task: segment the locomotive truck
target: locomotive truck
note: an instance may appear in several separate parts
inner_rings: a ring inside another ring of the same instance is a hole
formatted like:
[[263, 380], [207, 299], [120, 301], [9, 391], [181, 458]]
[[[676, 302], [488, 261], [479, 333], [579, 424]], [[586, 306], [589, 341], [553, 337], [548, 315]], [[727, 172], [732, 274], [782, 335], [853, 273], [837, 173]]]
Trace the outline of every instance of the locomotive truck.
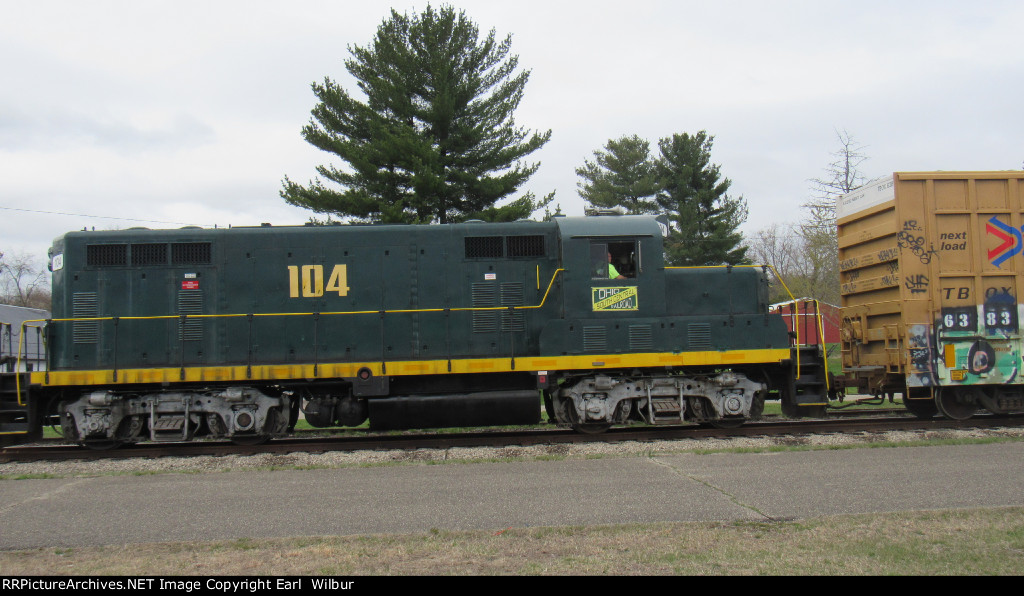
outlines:
[[601, 216], [504, 223], [471, 222], [442, 225], [346, 225], [70, 232], [55, 241], [49, 255], [53, 296], [52, 319], [40, 322], [48, 349], [46, 370], [3, 375], [0, 426], [8, 441], [38, 434], [44, 422], [59, 420], [64, 436], [96, 449], [139, 440], [184, 441], [205, 434], [253, 444], [288, 433], [301, 414], [313, 426], [357, 426], [368, 420], [373, 429], [538, 423], [542, 402], [552, 419], [583, 432], [599, 432], [632, 418], [660, 425], [691, 421], [727, 427], [758, 416], [766, 399], [780, 399], [787, 414], [820, 413], [827, 402], [827, 378], [819, 347], [795, 347], [780, 314], [768, 312], [768, 273], [761, 267], [666, 268], [661, 226], [653, 217]]

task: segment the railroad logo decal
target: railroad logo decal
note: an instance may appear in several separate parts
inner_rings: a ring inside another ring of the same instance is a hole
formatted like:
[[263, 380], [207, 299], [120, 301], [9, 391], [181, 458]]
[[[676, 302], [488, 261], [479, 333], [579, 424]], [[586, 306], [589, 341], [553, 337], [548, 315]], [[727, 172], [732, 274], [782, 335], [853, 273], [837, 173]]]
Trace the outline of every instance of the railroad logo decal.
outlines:
[[1002, 243], [994, 249], [988, 250], [988, 257], [991, 263], [998, 267], [1004, 262], [1022, 251], [1022, 235], [1021, 231], [1002, 222], [994, 216], [986, 223], [986, 232], [996, 237]]
[[628, 287], [617, 287], [591, 288], [592, 292], [592, 301], [593, 311], [601, 311], [628, 310], [633, 311], [638, 310], [638, 298], [637, 287], [632, 286]]
[[347, 264], [335, 264], [325, 287], [324, 265], [316, 265], [288, 266], [289, 284], [289, 298], [314, 298], [323, 296], [327, 292], [336, 292], [341, 297], [347, 296], [350, 289], [347, 284]]

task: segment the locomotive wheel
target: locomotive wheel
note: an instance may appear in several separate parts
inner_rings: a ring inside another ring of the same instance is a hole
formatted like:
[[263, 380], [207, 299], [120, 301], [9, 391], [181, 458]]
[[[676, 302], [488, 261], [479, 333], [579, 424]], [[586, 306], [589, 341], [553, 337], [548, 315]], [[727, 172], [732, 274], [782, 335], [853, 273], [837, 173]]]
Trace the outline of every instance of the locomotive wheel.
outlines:
[[575, 419], [575, 415], [571, 418], [568, 410], [574, 410], [571, 400], [560, 396], [557, 391], [551, 393], [554, 419], [557, 423], [564, 424], [571, 424]]
[[916, 417], [920, 419], [932, 419], [938, 412], [935, 400], [923, 399], [909, 399], [905, 394], [903, 398], [903, 403], [906, 409], [912, 413]]
[[583, 434], [589, 434], [594, 435], [601, 434], [607, 431], [613, 425], [605, 423], [599, 424], [590, 423], [586, 424], [573, 424], [572, 427], [574, 430]]
[[711, 427], [721, 429], [731, 429], [741, 427], [746, 421], [744, 417], [732, 418], [714, 418], [710, 407], [703, 398], [695, 397], [687, 398], [687, 403], [689, 410], [693, 413], [695, 421], [703, 427]]
[[575, 407], [570, 404], [567, 408], [568, 414], [571, 421], [571, 425], [574, 430], [583, 434], [588, 434], [592, 435], [601, 434], [607, 431], [613, 425], [609, 423], [582, 423], [578, 421], [578, 416]]
[[272, 437], [272, 433], [284, 430], [277, 428], [283, 424], [287, 425], [287, 420], [282, 420], [280, 410], [274, 409], [269, 410], [263, 431], [259, 434], [247, 435], [235, 435], [230, 438], [233, 444], [244, 446], [254, 446], [263, 444], [269, 441]]
[[126, 442], [135, 442], [143, 428], [146, 427], [145, 418], [137, 417], [125, 417], [120, 423], [113, 439], [90, 440], [82, 441], [79, 443], [90, 449], [97, 451], [103, 451], [116, 449], [122, 446]]
[[244, 446], [254, 446], [263, 444], [270, 440], [270, 436], [266, 434], [258, 434], [256, 435], [236, 435], [231, 437], [231, 442], [237, 445]]
[[746, 422], [746, 418], [715, 419], [707, 421], [707, 424], [715, 428], [722, 429], [733, 429], [741, 426]]
[[939, 413], [948, 418], [955, 420], [966, 420], [972, 417], [976, 413], [978, 406], [972, 401], [968, 400], [968, 393], [958, 388], [945, 387], [936, 389], [935, 404]]
[[606, 432], [612, 425], [611, 423], [585, 423], [579, 422], [577, 411], [571, 400], [563, 399], [561, 404], [564, 408], [564, 412], [574, 430], [583, 434], [587, 434], [594, 435]]

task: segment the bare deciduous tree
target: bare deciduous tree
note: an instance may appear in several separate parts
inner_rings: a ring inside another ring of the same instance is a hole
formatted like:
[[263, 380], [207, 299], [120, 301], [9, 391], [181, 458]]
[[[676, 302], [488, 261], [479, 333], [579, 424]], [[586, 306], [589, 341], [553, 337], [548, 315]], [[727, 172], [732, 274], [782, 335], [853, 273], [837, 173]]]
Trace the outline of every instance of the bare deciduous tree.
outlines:
[[814, 197], [803, 206], [812, 210], [818, 209], [830, 212], [833, 222], [835, 218], [835, 198], [851, 191], [862, 185], [867, 180], [860, 170], [860, 165], [869, 158], [863, 151], [866, 147], [860, 144], [845, 130], [835, 132], [839, 148], [831, 154], [833, 159], [825, 169], [825, 177], [810, 179]]
[[19, 253], [6, 255], [0, 251], [0, 303], [46, 310], [50, 309], [51, 298], [45, 270], [39, 267], [34, 259], [26, 253]]
[[[773, 224], [747, 237], [745, 241], [748, 248], [748, 255], [754, 263], [770, 265], [781, 278], [788, 284], [802, 271], [801, 244], [799, 236], [795, 234], [789, 225], [783, 224]], [[780, 302], [788, 299], [788, 295], [783, 288], [774, 284], [770, 298], [771, 302]]]
[[[832, 304], [839, 304], [840, 294], [835, 204], [837, 197], [858, 188], [866, 179], [859, 167], [868, 159], [862, 146], [847, 131], [836, 131], [839, 148], [832, 155], [833, 159], [825, 169], [823, 178], [810, 179], [812, 198], [802, 206], [806, 213], [805, 219], [795, 226], [775, 225], [758, 232], [747, 241], [755, 261], [772, 265], [784, 279], [794, 296], [814, 298]], [[781, 301], [789, 298], [782, 288], [773, 288], [772, 301]]]
[[840, 296], [839, 281], [838, 240], [836, 225], [836, 199], [862, 185], [866, 180], [859, 167], [869, 158], [864, 152], [865, 146], [860, 144], [845, 130], [836, 132], [839, 147], [832, 155], [833, 159], [825, 169], [825, 177], [810, 179], [813, 196], [804, 206], [808, 216], [801, 225], [800, 233], [803, 238], [805, 254], [812, 264], [812, 275], [814, 298], [838, 305]]

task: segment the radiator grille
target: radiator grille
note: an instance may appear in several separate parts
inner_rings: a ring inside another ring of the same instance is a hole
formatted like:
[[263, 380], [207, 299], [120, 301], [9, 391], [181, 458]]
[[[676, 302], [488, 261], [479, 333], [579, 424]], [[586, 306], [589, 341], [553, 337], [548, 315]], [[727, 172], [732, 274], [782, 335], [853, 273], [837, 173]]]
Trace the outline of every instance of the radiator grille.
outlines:
[[104, 267], [124, 266], [127, 265], [127, 245], [123, 244], [110, 244], [106, 245], [87, 245], [87, 266]]
[[504, 256], [504, 238], [499, 236], [491, 237], [465, 237], [465, 254], [466, 258], [500, 258]]
[[545, 252], [544, 236], [538, 235], [533, 235], [529, 236], [511, 236], [507, 237], [507, 253], [509, 257], [540, 257], [544, 256]]
[[167, 265], [167, 243], [147, 243], [145, 244], [131, 244], [131, 260], [133, 266], [156, 265]]
[[208, 264], [212, 262], [211, 253], [211, 244], [207, 242], [199, 242], [195, 243], [175, 243], [171, 245], [172, 265], [181, 265]]

